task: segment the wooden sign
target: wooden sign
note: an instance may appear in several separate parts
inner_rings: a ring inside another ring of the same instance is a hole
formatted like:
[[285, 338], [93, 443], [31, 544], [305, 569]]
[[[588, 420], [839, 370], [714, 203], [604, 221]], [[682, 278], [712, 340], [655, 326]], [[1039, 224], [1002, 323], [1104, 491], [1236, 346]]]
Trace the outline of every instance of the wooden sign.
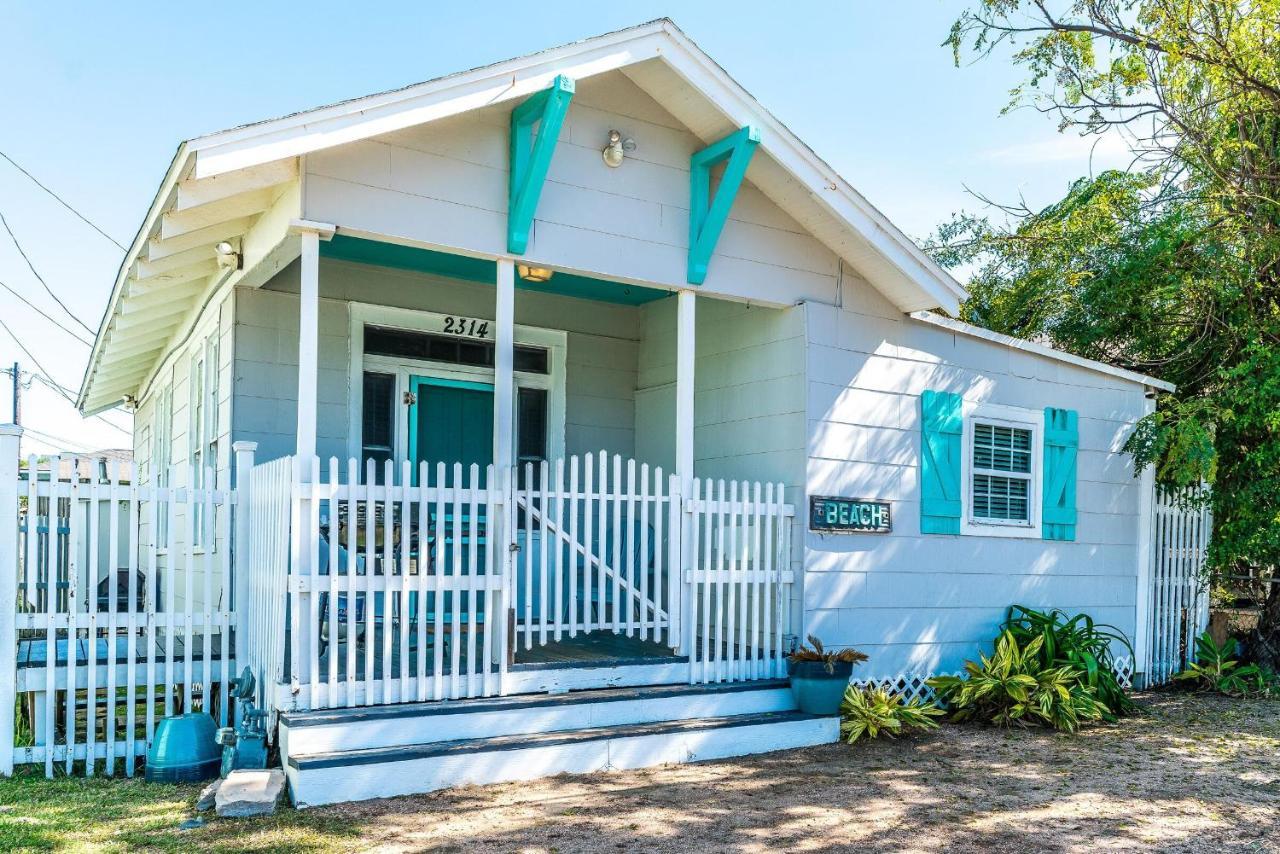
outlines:
[[821, 496], [810, 496], [810, 530], [821, 533], [889, 533], [892, 529], [890, 502], [851, 498]]

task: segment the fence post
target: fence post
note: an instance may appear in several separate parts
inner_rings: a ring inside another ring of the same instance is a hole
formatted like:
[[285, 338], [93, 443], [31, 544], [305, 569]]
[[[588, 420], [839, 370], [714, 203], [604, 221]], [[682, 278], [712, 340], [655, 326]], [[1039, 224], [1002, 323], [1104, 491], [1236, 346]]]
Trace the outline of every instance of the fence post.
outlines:
[[12, 776], [14, 765], [16, 658], [17, 638], [15, 624], [17, 603], [19, 442], [23, 430], [15, 425], [0, 425], [0, 776]]
[[[249, 596], [249, 575], [251, 571], [251, 539], [252, 513], [249, 506], [251, 474], [258, 443], [249, 441], [237, 441], [232, 444], [234, 459], [234, 522], [232, 548], [233, 591], [230, 605], [231, 621], [234, 627], [237, 656], [242, 658], [241, 664], [257, 661], [256, 652], [248, 653], [248, 645], [258, 641], [249, 637], [246, 607]], [[261, 685], [264, 697], [266, 692], [266, 685]], [[255, 673], [255, 678], [261, 679], [261, 674]]]

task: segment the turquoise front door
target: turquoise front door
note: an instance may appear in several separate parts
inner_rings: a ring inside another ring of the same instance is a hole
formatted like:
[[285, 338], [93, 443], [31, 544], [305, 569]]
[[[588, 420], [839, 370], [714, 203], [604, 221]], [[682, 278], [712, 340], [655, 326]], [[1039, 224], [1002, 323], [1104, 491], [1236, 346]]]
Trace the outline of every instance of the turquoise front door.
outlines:
[[416, 473], [420, 461], [426, 461], [434, 472], [437, 463], [445, 463], [452, 479], [452, 466], [460, 462], [465, 469], [474, 463], [480, 466], [482, 478], [484, 470], [493, 460], [493, 387], [487, 384], [446, 380], [413, 376], [410, 380], [410, 389], [415, 397], [409, 415], [409, 455]]

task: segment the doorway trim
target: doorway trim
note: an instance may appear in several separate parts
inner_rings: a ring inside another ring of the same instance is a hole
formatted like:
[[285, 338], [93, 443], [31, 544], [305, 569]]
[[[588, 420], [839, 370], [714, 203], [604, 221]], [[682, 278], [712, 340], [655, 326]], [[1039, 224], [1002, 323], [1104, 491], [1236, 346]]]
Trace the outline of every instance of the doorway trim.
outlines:
[[[360, 459], [362, 452], [363, 398], [363, 374], [366, 369], [392, 374], [396, 377], [395, 400], [403, 400], [412, 376], [448, 381], [495, 385], [495, 370], [490, 367], [450, 364], [398, 357], [364, 355], [364, 326], [369, 324], [415, 332], [443, 334], [444, 321], [455, 314], [351, 302], [349, 306], [348, 399], [349, 416], [347, 448], [350, 458]], [[548, 391], [547, 459], [553, 460], [564, 456], [565, 448], [567, 331], [515, 325], [513, 342], [548, 349], [548, 374], [514, 371], [511, 430], [515, 434], [515, 397], [521, 388], [540, 388]], [[408, 406], [398, 406], [393, 443], [395, 464], [408, 459]], [[490, 322], [488, 334], [477, 337], [493, 341], [492, 318], [475, 315]], [[517, 443], [512, 441], [513, 457], [507, 464], [513, 464]]]

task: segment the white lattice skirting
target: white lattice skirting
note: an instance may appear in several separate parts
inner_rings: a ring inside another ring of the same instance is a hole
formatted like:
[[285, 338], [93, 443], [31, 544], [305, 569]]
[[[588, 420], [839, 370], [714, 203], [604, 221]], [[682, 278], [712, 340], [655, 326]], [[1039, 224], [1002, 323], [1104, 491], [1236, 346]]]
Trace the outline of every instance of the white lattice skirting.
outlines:
[[[908, 701], [917, 698], [930, 701], [935, 698], [934, 691], [927, 683], [928, 679], [942, 675], [963, 675], [963, 670], [952, 673], [909, 673], [888, 677], [872, 678], [863, 680], [855, 679], [851, 683], [863, 688], [876, 687], [901, 695]], [[1131, 659], [1126, 657], [1116, 659], [1118, 680], [1127, 689], [1132, 687], [1133, 667]]]

